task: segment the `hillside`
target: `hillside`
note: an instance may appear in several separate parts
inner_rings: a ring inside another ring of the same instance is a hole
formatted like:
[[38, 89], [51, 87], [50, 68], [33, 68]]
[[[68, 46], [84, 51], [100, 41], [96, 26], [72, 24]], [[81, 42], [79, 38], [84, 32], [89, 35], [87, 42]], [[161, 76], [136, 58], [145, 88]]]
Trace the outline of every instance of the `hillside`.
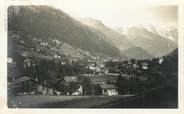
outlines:
[[[89, 27], [82, 24], [63, 12], [54, 8], [46, 6], [11, 6], [8, 10], [8, 30], [12, 33], [8, 36], [12, 38], [12, 34], [18, 37], [17, 41], [19, 42], [16, 46], [20, 48], [17, 49], [27, 48], [28, 49], [32, 48], [35, 49], [41, 47], [39, 48], [43, 48], [39, 50], [44, 50], [48, 53], [46, 54], [52, 53], [53, 50], [62, 54], [66, 54], [64, 52], [68, 52], [72, 56], [81, 53], [89, 54], [93, 55], [98, 56], [98, 54], [106, 56], [116, 57], [120, 57], [120, 51], [114, 46], [103, 40], [104, 39], [106, 38], [106, 35], [94, 29]], [[57, 48], [51, 49], [52, 45], [50, 44], [54, 42], [55, 41], [59, 42], [59, 46]], [[24, 42], [24, 45], [20, 45], [20, 40], [21, 41]], [[65, 46], [61, 46], [61, 45], [66, 44]], [[39, 45], [41, 44], [45, 46], [43, 46]], [[59, 52], [61, 51], [65, 51], [63, 52]], [[44, 48], [47, 47], [49, 48]]]
[[178, 48], [176, 48], [176, 49], [169, 53], [167, 56], [175, 58], [178, 58]]
[[148, 59], [149, 59], [153, 57], [153, 56], [141, 48], [139, 47], [134, 47], [127, 49], [124, 51], [123, 52], [128, 56], [133, 57], [131, 58], [141, 59], [145, 59], [143, 58]]

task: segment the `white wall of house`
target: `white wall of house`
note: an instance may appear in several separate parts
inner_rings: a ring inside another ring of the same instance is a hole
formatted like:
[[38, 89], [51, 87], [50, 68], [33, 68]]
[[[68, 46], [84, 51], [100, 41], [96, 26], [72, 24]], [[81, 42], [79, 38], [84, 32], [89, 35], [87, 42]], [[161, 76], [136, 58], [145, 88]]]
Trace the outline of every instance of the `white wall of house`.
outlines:
[[116, 89], [102, 89], [102, 95], [109, 95], [110, 96], [114, 95], [118, 95], [118, 93]]
[[42, 85], [38, 85], [37, 88], [37, 92], [39, 93], [43, 93], [43, 86]]
[[47, 90], [47, 94], [52, 95], [53, 95], [53, 89], [52, 88], [48, 88]]
[[83, 89], [81, 84], [78, 89], [78, 90], [71, 94], [74, 95], [82, 95], [83, 91], [82, 92]]

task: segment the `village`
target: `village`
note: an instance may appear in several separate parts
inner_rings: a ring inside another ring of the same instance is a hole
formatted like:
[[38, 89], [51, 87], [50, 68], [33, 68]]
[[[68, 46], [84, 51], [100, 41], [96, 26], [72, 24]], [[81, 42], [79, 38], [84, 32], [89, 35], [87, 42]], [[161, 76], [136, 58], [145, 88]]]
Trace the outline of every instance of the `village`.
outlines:
[[109, 60], [101, 59], [97, 57], [79, 63], [78, 61], [74, 62], [75, 61], [69, 62], [63, 62], [59, 59], [47, 60], [33, 61], [36, 59], [28, 57], [23, 60], [22, 69], [24, 73], [21, 77], [16, 74], [18, 74], [17, 67], [20, 71], [20, 63], [16, 62], [11, 58], [8, 58], [8, 67], [9, 71], [8, 80], [8, 94], [11, 96], [30, 94], [30, 95], [35, 94], [43, 94], [60, 96], [63, 95], [73, 95], [77, 96], [94, 95], [104, 95], [108, 96], [117, 95], [134, 95], [139, 94], [150, 89], [162, 86], [165, 84], [168, 77], [167, 73], [163, 69], [163, 64], [173, 60], [174, 58], [167, 56], [160, 58], [146, 59], [138, 60], [134, 59], [126, 60], [121, 60], [113, 59]]

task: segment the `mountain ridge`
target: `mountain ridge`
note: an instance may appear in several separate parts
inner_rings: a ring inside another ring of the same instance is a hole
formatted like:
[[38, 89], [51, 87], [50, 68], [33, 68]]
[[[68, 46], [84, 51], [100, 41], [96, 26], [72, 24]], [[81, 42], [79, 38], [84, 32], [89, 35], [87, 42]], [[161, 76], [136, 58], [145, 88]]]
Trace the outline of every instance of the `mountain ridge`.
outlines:
[[[109, 27], [104, 24], [99, 20], [91, 18], [78, 18], [78, 20], [85, 24], [90, 26], [102, 32], [107, 35], [107, 38], [109, 39], [105, 39], [105, 40], [113, 45], [114, 45], [119, 49], [120, 49], [123, 54], [124, 54], [129, 58], [136, 57], [134, 58], [139, 58], [142, 56], [144, 58], [148, 58], [153, 57], [152, 55], [147, 52], [143, 49], [140, 49], [140, 47], [136, 46], [124, 35], [123, 35]], [[140, 54], [138, 54], [140, 51], [141, 55], [140, 57]], [[137, 52], [136, 54], [135, 52], [136, 52]]]
[[[33, 36], [41, 39], [44, 41], [46, 41], [53, 38], [58, 40], [61, 42], [65, 42], [71, 45], [75, 48], [79, 48], [83, 50], [87, 51], [93, 54], [99, 54], [97, 53], [108, 55], [113, 57], [117, 57], [121, 56], [120, 52], [116, 47], [111, 45], [105, 41], [104, 42], [103, 37], [107, 37], [104, 34], [100, 33], [94, 29], [91, 28], [82, 24], [70, 16], [59, 10], [48, 6], [12, 6], [8, 8], [8, 30], [11, 31], [20, 31], [21, 34], [27, 33], [33, 35]], [[25, 36], [23, 34], [22, 38]], [[126, 58], [125, 55], [124, 58]]]
[[[164, 31], [164, 30], [166, 31], [166, 28], [162, 31], [163, 30], [155, 30], [157, 29], [153, 27], [147, 28], [143, 26], [134, 26], [132, 27], [126, 28], [122, 28], [114, 29], [117, 31], [122, 34], [123, 34], [129, 38], [134, 45], [140, 47], [145, 50], [152, 55], [156, 57], [162, 56], [166, 55], [178, 47], [177, 40], [178, 35], [177, 30], [173, 31], [173, 33], [169, 32], [169, 31], [165, 32]], [[175, 37], [174, 41], [171, 39], [170, 34], [173, 34], [171, 38]]]

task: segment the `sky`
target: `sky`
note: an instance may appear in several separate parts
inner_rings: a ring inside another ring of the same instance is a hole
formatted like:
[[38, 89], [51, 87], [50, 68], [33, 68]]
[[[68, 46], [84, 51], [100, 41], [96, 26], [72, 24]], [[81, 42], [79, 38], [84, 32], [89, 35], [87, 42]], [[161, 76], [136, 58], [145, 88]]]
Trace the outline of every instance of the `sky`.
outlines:
[[63, 11], [74, 17], [89, 17], [100, 20], [105, 24], [109, 26], [126, 26], [143, 25], [164, 26], [164, 25], [171, 26], [177, 26], [177, 6], [150, 6], [146, 4], [145, 5], [145, 1], [142, 2], [139, 0], [139, 2], [124, 0], [73, 0], [71, 3], [71, 0], [60, 0], [52, 3], [52, 6], [62, 10]]

